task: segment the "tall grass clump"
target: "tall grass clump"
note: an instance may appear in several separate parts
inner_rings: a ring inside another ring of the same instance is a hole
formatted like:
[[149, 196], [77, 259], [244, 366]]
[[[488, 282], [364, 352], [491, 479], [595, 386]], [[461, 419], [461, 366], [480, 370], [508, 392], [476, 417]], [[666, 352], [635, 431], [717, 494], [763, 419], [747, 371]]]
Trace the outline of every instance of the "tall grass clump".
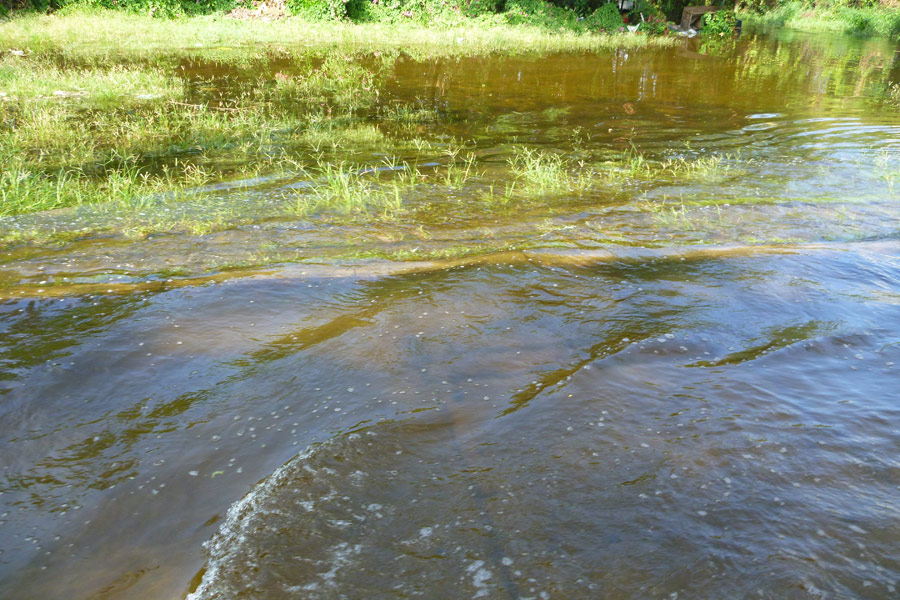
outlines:
[[79, 98], [101, 103], [175, 98], [182, 93], [182, 83], [170, 73], [165, 73], [160, 70], [136, 66], [114, 65], [97, 68], [64, 68], [49, 61], [16, 56], [8, 52], [0, 57], [0, 90], [6, 94], [6, 101], [25, 100], [36, 100], [42, 98]]
[[[536, 149], [521, 148], [508, 161], [518, 189], [530, 193], [541, 194], [583, 191], [590, 186], [592, 174], [591, 170], [585, 170], [585, 165], [581, 163], [573, 165], [561, 155]], [[577, 168], [579, 173], [571, 173]]]
[[182, 173], [167, 169], [160, 173], [152, 173], [130, 161], [109, 169], [100, 176], [93, 176], [80, 169], [61, 169], [56, 172], [42, 172], [31, 169], [14, 159], [0, 173], [0, 216], [6, 216], [90, 205], [102, 205], [111, 210], [129, 212], [159, 205], [166, 199], [173, 200], [185, 189], [206, 183], [209, 179], [209, 174], [190, 165], [183, 165]]
[[312, 174], [313, 180], [312, 191], [303, 190], [297, 193], [293, 207], [294, 215], [303, 216], [325, 212], [345, 216], [359, 216], [388, 218], [396, 216], [403, 211], [403, 187], [400, 182], [394, 181], [385, 184], [379, 181], [377, 171], [352, 166], [345, 164], [320, 163], [317, 171]]
[[479, 175], [476, 167], [477, 159], [474, 153], [468, 153], [461, 157], [462, 148], [452, 144], [445, 152], [449, 159], [446, 169], [444, 179], [445, 186], [450, 189], [461, 189], [468, 180]]

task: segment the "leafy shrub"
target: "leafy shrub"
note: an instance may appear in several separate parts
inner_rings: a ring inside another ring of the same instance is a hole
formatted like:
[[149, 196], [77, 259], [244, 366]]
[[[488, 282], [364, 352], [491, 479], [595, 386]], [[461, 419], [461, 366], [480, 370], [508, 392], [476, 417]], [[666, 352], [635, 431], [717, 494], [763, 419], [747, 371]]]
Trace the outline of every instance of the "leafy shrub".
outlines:
[[663, 35], [668, 33], [668, 23], [663, 15], [650, 15], [648, 18], [646, 15], [640, 26], [640, 30], [650, 35]]
[[601, 29], [607, 31], [616, 31], [624, 26], [624, 22], [615, 3], [610, 2], [595, 10], [591, 15], [585, 19], [587, 25], [592, 29]]
[[701, 30], [704, 35], [716, 35], [721, 36], [730, 35], [735, 32], [736, 24], [736, 20], [734, 12], [729, 10], [722, 10], [717, 12], [707, 13], [703, 16], [703, 26]]
[[505, 7], [505, 0], [465, 0], [461, 7], [464, 11], [466, 15], [474, 17], [486, 14], [498, 13], [503, 11]]
[[874, 28], [869, 15], [861, 11], [849, 9], [840, 11], [840, 15], [846, 23], [845, 32], [858, 35], [870, 35], [874, 33]]
[[736, 9], [740, 12], [748, 12], [759, 13], [777, 11], [793, 5], [797, 6], [790, 8], [791, 16], [801, 8], [801, 3], [796, 1], [770, 0], [740, 0], [736, 5]]
[[542, 0], [507, 0], [506, 5], [505, 19], [511, 24], [527, 24], [536, 26], [553, 28], [564, 27], [574, 29], [578, 26], [576, 13], [571, 10], [559, 7]]
[[355, 21], [394, 22], [414, 22], [435, 26], [457, 22], [465, 16], [475, 17], [491, 13], [498, 6], [496, 0], [436, 0], [348, 0], [345, 17]]
[[629, 14], [629, 22], [632, 24], [640, 24], [640, 31], [652, 35], [662, 35], [668, 32], [668, 24], [665, 13], [655, 4], [648, 0], [636, 0]]
[[292, 15], [299, 15], [311, 19], [317, 20], [336, 19], [343, 19], [347, 17], [347, 11], [345, 3], [341, 0], [287, 0], [286, 6]]

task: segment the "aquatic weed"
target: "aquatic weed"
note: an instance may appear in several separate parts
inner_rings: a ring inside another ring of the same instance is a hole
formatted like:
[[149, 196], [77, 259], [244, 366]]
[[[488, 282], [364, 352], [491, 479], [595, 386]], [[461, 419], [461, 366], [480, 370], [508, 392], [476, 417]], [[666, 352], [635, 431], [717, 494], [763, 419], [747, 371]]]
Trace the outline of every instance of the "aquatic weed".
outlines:
[[470, 152], [460, 159], [459, 156], [461, 149], [457, 147], [450, 147], [446, 152], [449, 158], [445, 174], [444, 183], [449, 189], [461, 189], [470, 178], [478, 176], [475, 166], [477, 159], [476, 155]]
[[526, 192], [542, 194], [550, 193], [584, 191], [590, 186], [592, 171], [586, 168], [584, 163], [577, 164], [578, 174], [574, 175], [569, 172], [576, 167], [560, 155], [542, 150], [521, 147], [509, 160], [510, 169], [517, 182], [521, 182], [521, 189]]
[[703, 180], [710, 181], [720, 179], [728, 176], [732, 169], [723, 156], [719, 155], [710, 155], [694, 158], [678, 157], [663, 161], [660, 167], [663, 174], [682, 180]]
[[376, 180], [377, 172], [370, 169], [364, 169], [345, 164], [320, 163], [315, 176], [314, 185], [311, 192], [307, 191], [298, 192], [293, 209], [295, 214], [303, 216], [325, 211], [345, 215], [374, 215], [386, 218], [399, 214], [403, 210], [402, 187], [396, 182], [381, 184]]

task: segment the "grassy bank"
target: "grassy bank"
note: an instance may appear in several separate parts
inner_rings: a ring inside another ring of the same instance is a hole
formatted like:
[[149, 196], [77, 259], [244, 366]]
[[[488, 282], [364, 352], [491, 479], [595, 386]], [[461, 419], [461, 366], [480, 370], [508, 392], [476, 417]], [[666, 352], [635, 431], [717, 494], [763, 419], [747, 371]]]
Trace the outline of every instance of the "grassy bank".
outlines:
[[347, 21], [310, 21], [296, 17], [272, 21], [231, 19], [218, 14], [171, 20], [113, 11], [75, 11], [64, 15], [27, 14], [0, 24], [0, 38], [8, 48], [24, 49], [35, 55], [53, 55], [82, 60], [117, 58], [158, 60], [171, 55], [211, 55], [217, 50], [240, 48], [251, 50], [261, 45], [276, 45], [295, 51], [311, 50], [334, 50], [357, 53], [399, 49], [415, 57], [468, 55], [491, 53], [513, 54], [567, 51], [593, 51], [606, 49], [672, 45], [674, 41], [666, 37], [595, 32], [572, 28], [549, 21], [543, 25], [532, 23], [511, 24], [502, 16], [434, 22], [428, 27], [412, 22], [355, 23]]
[[756, 28], [785, 28], [815, 32], [836, 32], [865, 37], [883, 37], [900, 40], [900, 8], [880, 5], [855, 5], [839, 2], [812, 5], [801, 2], [786, 2], [764, 12], [745, 12], [742, 17], [746, 26]]

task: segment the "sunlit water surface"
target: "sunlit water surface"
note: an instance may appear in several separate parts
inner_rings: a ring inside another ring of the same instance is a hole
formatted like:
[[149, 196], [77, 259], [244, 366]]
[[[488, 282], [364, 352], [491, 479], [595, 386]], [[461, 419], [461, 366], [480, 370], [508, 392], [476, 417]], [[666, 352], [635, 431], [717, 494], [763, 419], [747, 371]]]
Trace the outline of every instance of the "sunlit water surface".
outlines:
[[[900, 110], [885, 103], [885, 86], [900, 79], [897, 45], [839, 38], [746, 36], [735, 44], [585, 56], [399, 61], [382, 94], [390, 100], [432, 103], [444, 117], [421, 125], [428, 135], [467, 138], [484, 163], [502, 168], [516, 143], [572, 153], [639, 148], [651, 156], [728, 154], [741, 174], [715, 181], [668, 182], [564, 198], [487, 219], [467, 209], [465, 188], [418, 241], [371, 227], [295, 221], [264, 213], [254, 225], [206, 236], [172, 235], [137, 241], [91, 239], [60, 246], [10, 248], [0, 266], [5, 299], [0, 307], [0, 596], [7, 598], [499, 598], [895, 598], [900, 580], [900, 219]], [[499, 239], [515, 249], [452, 262], [351, 259], [347, 249], [432, 249]], [[261, 180], [221, 189], [221, 198], [259, 209], [293, 182]], [[216, 260], [246, 260], [265, 243], [304, 260], [227, 273], [214, 270]], [[681, 213], [637, 210], [649, 202], [672, 203]], [[65, 226], [66, 215], [28, 217]]]

